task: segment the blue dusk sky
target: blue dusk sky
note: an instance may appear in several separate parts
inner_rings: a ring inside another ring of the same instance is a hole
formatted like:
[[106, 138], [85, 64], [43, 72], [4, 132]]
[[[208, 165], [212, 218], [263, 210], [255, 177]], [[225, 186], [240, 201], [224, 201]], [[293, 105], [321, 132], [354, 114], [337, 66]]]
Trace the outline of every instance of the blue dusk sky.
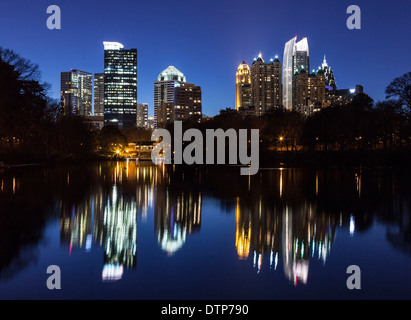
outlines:
[[[338, 88], [352, 88], [361, 83], [367, 93], [376, 101], [385, 99], [384, 90], [391, 80], [411, 70], [411, 1], [407, 0], [357, 0], [353, 1], [337, 0], [290, 1], [266, 0], [247, 1], [239, 0], [156, 0], [119, 0], [115, 1], [97, 0], [0, 0], [0, 46], [11, 49], [40, 66], [43, 80], [52, 85], [50, 95], [58, 100], [60, 88], [60, 72], [74, 68], [94, 73], [103, 72], [103, 41], [119, 41], [127, 48], [138, 48], [138, 103], [149, 103], [150, 114], [153, 114], [153, 84], [159, 73], [172, 64], [186, 75], [187, 81], [203, 87], [203, 113], [209, 116], [216, 115], [222, 108], [235, 107], [235, 73], [238, 66], [244, 59], [249, 65], [260, 51], [266, 60], [278, 54], [281, 62], [285, 43], [294, 36], [307, 37], [309, 43], [311, 68], [317, 68], [322, 62], [324, 54], [335, 75]], [[46, 10], [49, 5], [57, 5], [61, 8], [62, 30], [49, 30], [46, 25], [48, 16]], [[361, 9], [361, 30], [349, 30], [346, 25], [348, 5], [357, 4]]]

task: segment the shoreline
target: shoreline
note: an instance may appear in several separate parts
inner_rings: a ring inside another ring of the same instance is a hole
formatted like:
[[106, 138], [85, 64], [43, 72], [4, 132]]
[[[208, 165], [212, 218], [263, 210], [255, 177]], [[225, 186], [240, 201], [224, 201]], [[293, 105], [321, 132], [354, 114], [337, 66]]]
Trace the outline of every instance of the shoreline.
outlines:
[[[335, 167], [382, 167], [407, 166], [411, 161], [411, 150], [361, 150], [339, 151], [314, 151], [260, 151], [259, 168], [286, 167], [310, 167], [314, 168]], [[0, 160], [0, 169], [37, 166], [49, 166], [60, 165], [81, 164], [97, 162], [126, 161], [127, 158], [116, 158], [100, 156], [94, 156], [89, 158], [77, 159], [63, 159], [59, 160], [53, 159], [29, 162], [25, 159], [25, 163], [20, 163], [16, 161], [10, 163], [6, 163]], [[183, 165], [183, 167], [202, 166], [214, 166], [205, 164], [201, 165]], [[144, 163], [150, 162], [145, 159], [138, 161]], [[226, 166], [220, 165], [214, 164], [218, 166]]]

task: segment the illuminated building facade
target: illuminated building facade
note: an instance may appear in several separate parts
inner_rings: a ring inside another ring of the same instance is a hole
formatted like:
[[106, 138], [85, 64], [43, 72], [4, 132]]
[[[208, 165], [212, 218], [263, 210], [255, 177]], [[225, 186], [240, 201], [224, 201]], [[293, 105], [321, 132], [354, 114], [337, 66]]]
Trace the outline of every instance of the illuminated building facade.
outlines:
[[245, 109], [249, 109], [252, 105], [252, 97], [251, 80], [250, 69], [248, 65], [243, 61], [239, 66], [236, 73], [236, 109], [238, 112], [241, 108]]
[[154, 129], [155, 127], [155, 123], [154, 116], [149, 116], [148, 119], [148, 129]]
[[283, 90], [283, 105], [286, 110], [293, 110], [293, 79], [294, 75], [298, 70], [303, 69], [309, 72], [310, 68], [310, 60], [308, 42], [307, 38], [304, 38], [297, 43], [297, 36], [288, 41], [285, 45], [283, 57], [283, 72], [282, 76]]
[[303, 69], [309, 71], [310, 69], [310, 60], [308, 42], [307, 38], [304, 38], [298, 42], [295, 43], [295, 46], [293, 56], [293, 72], [294, 74], [299, 70]]
[[180, 86], [175, 87], [174, 98], [174, 120], [182, 121], [188, 119], [192, 116], [202, 116], [202, 94], [201, 87], [193, 84], [184, 83]]
[[72, 69], [70, 72], [61, 72], [61, 106], [65, 115], [75, 114], [83, 116], [92, 116], [92, 74], [84, 71]]
[[274, 108], [280, 108], [282, 103], [281, 69], [281, 64], [277, 57], [269, 62], [264, 62], [261, 52], [258, 57], [254, 61], [251, 66], [251, 77], [252, 99], [252, 104], [255, 109], [256, 116], [261, 116], [268, 110]]
[[303, 114], [308, 115], [315, 111], [317, 111], [326, 106], [325, 103], [326, 99], [325, 86], [325, 76], [323, 71], [319, 69], [316, 73], [308, 74], [303, 68], [298, 72], [296, 72], [293, 78], [293, 109]]
[[136, 127], [137, 99], [137, 49], [125, 50], [122, 44], [114, 42], [104, 42], [104, 119], [105, 125], [114, 125], [123, 128]]
[[331, 68], [327, 63], [325, 55], [324, 54], [324, 59], [322, 64], [321, 67], [318, 68], [321, 69], [324, 71], [325, 79], [325, 84], [327, 89], [330, 90], [337, 90], [337, 88], [333, 72]]
[[344, 89], [330, 90], [326, 90], [326, 106], [345, 106], [352, 102], [353, 98], [358, 94], [362, 94], [364, 93], [362, 85], [356, 85], [355, 89]]
[[174, 103], [175, 88], [180, 86], [186, 82], [186, 78], [182, 72], [181, 72], [173, 66], [169, 66], [169, 67], [160, 73], [158, 77], [157, 81], [154, 82], [154, 117], [155, 127], [159, 123], [157, 114], [159, 106], [165, 103]]
[[94, 74], [94, 116], [96, 116], [100, 117], [100, 116], [104, 117], [104, 73], [98, 73]]
[[157, 114], [157, 126], [155, 127], [161, 127], [167, 124], [167, 123], [171, 123], [174, 122], [174, 103], [162, 103], [159, 107], [158, 105]]
[[145, 128], [147, 129], [149, 128], [148, 119], [148, 105], [147, 103], [137, 104], [137, 127], [141, 128]]

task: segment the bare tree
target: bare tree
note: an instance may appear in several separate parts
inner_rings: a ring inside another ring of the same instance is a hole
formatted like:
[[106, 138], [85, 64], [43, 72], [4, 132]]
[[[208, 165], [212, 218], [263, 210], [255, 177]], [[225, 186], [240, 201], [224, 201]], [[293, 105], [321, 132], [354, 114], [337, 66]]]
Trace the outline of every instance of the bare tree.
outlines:
[[39, 66], [24, 58], [20, 56], [12, 50], [0, 47], [0, 61], [13, 66], [19, 80], [25, 81], [40, 80], [40, 75]]
[[411, 72], [407, 73], [394, 79], [386, 89], [385, 91], [387, 99], [392, 98], [397, 98], [400, 103], [407, 108], [407, 112], [411, 114]]

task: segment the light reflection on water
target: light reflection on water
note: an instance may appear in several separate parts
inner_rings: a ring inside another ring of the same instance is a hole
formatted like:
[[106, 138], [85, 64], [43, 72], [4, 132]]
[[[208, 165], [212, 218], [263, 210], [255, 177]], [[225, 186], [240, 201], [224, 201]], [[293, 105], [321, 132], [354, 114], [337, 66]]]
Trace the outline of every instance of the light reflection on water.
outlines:
[[[125, 288], [136, 285], [132, 280], [136, 275], [148, 278], [145, 286], [129, 298], [157, 297], [152, 285], [161, 279], [167, 283], [169, 277], [184, 277], [199, 284], [197, 289], [179, 284], [181, 297], [208, 297], [208, 290], [216, 290], [223, 286], [224, 277], [219, 273], [229, 266], [248, 288], [245, 298], [274, 297], [264, 286], [252, 280], [257, 275], [266, 279], [274, 277], [277, 284], [283, 279], [283, 295], [276, 293], [277, 298], [288, 297], [290, 288], [303, 286], [310, 290], [310, 278], [314, 279], [316, 286], [311, 288], [321, 298], [322, 290], [318, 283], [321, 275], [332, 274], [339, 268], [344, 269], [348, 258], [357, 260], [356, 247], [370, 247], [369, 239], [357, 240], [356, 233], [381, 237], [381, 232], [374, 228], [376, 221], [385, 227], [384, 244], [389, 244], [384, 254], [393, 255], [411, 267], [410, 256], [411, 250], [409, 208], [410, 191], [408, 181], [404, 176], [395, 174], [392, 169], [355, 170], [341, 169], [318, 170], [304, 169], [282, 169], [262, 170], [257, 176], [241, 177], [237, 168], [183, 168], [161, 165], [157, 166], [132, 161], [48, 168], [24, 168], [1, 172], [0, 213], [0, 298], [7, 294], [2, 289], [1, 282], [13, 285], [13, 281], [19, 281], [17, 276], [35, 268], [35, 262], [27, 258], [26, 248], [39, 248], [47, 221], [57, 216], [60, 220], [59, 233], [59, 254], [68, 255], [70, 260], [61, 260], [61, 267], [74, 268], [79, 258], [78, 253], [92, 256], [89, 264], [100, 269], [99, 283], [118, 283]], [[189, 265], [212, 265], [205, 271], [215, 277], [214, 282], [200, 276]], [[237, 285], [232, 285], [232, 293], [221, 294], [223, 298], [238, 297], [236, 291]], [[38, 249], [40, 257], [52, 261], [47, 251]], [[96, 290], [96, 297], [111, 297], [107, 292]], [[147, 269], [150, 260], [162, 262]], [[342, 234], [340, 244], [334, 249], [338, 234]], [[343, 287], [336, 295], [343, 298], [346, 293]], [[309, 291], [300, 298], [311, 298], [314, 292]], [[212, 241], [214, 236], [225, 240], [218, 243]], [[180, 270], [174, 268], [181, 264], [187, 264]], [[409, 294], [408, 288], [399, 293]], [[333, 262], [328, 268], [329, 257]], [[258, 289], [259, 294], [250, 294]], [[339, 278], [346, 278], [343, 272]]]

